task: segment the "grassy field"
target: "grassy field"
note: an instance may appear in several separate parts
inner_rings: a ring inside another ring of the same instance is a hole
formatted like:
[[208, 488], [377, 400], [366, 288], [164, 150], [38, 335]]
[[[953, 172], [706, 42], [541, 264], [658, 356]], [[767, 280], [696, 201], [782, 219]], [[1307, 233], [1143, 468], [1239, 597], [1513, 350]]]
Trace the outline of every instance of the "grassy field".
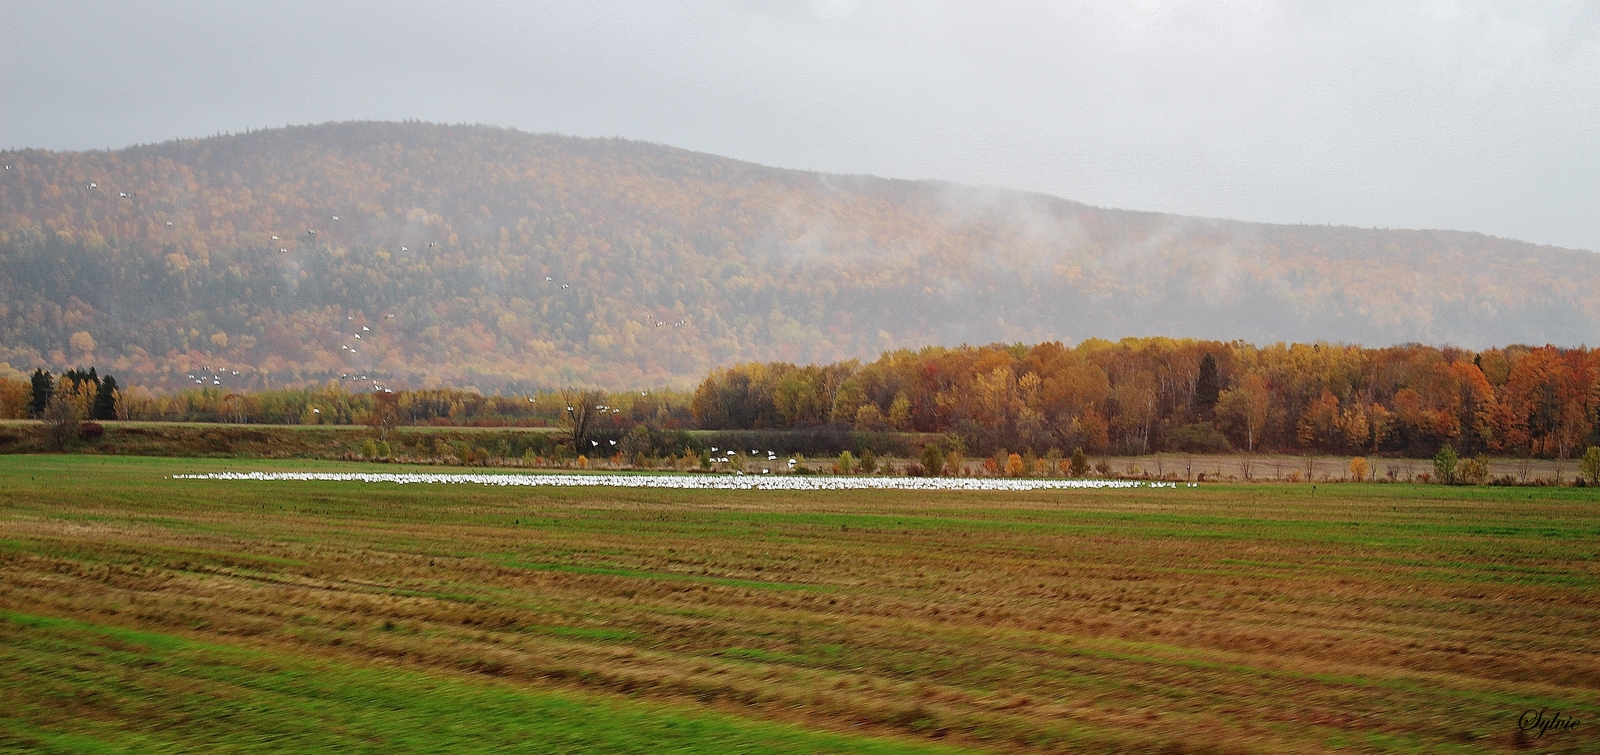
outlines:
[[[1505, 752], [1600, 751], [1600, 505], [1595, 490], [1333, 484], [1017, 493], [834, 492], [825, 494], [168, 480], [174, 472], [359, 469], [334, 462], [0, 455], [0, 751], [693, 752]], [[1581, 723], [1518, 743], [1518, 715], [1543, 708]]]

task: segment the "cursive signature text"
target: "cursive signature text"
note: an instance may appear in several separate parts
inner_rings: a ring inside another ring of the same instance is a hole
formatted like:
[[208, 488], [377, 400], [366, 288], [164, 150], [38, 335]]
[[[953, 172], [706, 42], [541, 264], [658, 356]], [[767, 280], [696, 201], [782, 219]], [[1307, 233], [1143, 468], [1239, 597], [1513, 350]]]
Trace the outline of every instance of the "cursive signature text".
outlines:
[[1519, 717], [1518, 724], [1519, 729], [1525, 732], [1537, 731], [1535, 738], [1541, 737], [1546, 731], [1553, 730], [1560, 731], [1576, 728], [1580, 722], [1569, 716], [1565, 716], [1559, 712], [1551, 712], [1546, 709], [1530, 710], [1524, 713]]

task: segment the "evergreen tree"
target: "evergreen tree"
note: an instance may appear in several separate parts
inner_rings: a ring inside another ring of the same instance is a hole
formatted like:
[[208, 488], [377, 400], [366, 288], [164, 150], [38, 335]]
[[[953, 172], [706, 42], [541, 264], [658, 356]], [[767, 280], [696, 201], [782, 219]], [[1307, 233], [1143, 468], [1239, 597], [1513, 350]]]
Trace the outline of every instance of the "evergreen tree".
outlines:
[[42, 417], [55, 388], [54, 381], [51, 375], [41, 369], [36, 369], [31, 378], [32, 396], [29, 406], [29, 415], [35, 417]]
[[91, 412], [91, 418], [97, 420], [116, 420], [116, 409], [115, 405], [117, 386], [114, 376], [106, 375], [99, 382]]
[[1221, 387], [1217, 362], [1213, 355], [1207, 353], [1201, 358], [1196, 382], [1194, 402], [1196, 411], [1200, 417], [1209, 419], [1212, 415], [1219, 398]]

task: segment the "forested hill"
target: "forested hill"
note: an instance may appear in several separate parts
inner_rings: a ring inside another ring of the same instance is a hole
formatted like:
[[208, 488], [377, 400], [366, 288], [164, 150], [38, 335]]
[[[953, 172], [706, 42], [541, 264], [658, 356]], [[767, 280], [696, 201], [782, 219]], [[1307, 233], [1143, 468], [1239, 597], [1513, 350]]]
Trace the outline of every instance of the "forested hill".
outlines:
[[529, 134], [492, 127], [342, 122], [94, 152], [4, 151], [0, 180], [0, 360], [17, 370], [95, 365], [137, 383], [178, 387], [204, 367], [207, 383], [243, 388], [365, 375], [397, 385], [450, 384], [496, 389], [590, 383], [608, 386], [690, 385], [715, 366], [754, 360], [817, 362], [874, 355], [886, 347], [1163, 334], [1223, 339], [1487, 344], [1600, 342], [1600, 272], [1597, 255], [1463, 233], [1265, 225], [1101, 209], [1036, 194], [776, 169], [652, 144]]

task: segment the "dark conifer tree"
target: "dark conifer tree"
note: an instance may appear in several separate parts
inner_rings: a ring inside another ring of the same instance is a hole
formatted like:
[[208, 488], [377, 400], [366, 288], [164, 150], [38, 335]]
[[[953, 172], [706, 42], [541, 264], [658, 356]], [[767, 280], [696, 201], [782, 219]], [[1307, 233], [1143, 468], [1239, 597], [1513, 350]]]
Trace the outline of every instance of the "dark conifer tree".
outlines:
[[91, 414], [94, 420], [116, 420], [115, 403], [115, 393], [118, 387], [115, 378], [108, 374], [99, 380]]
[[41, 369], [36, 369], [31, 378], [32, 396], [29, 406], [29, 415], [35, 417], [42, 417], [45, 408], [48, 404], [55, 387], [52, 376]]
[[1196, 413], [1202, 418], [1207, 419], [1212, 417], [1221, 389], [1219, 372], [1216, 360], [1211, 354], [1206, 353], [1200, 361], [1196, 383], [1194, 400]]

